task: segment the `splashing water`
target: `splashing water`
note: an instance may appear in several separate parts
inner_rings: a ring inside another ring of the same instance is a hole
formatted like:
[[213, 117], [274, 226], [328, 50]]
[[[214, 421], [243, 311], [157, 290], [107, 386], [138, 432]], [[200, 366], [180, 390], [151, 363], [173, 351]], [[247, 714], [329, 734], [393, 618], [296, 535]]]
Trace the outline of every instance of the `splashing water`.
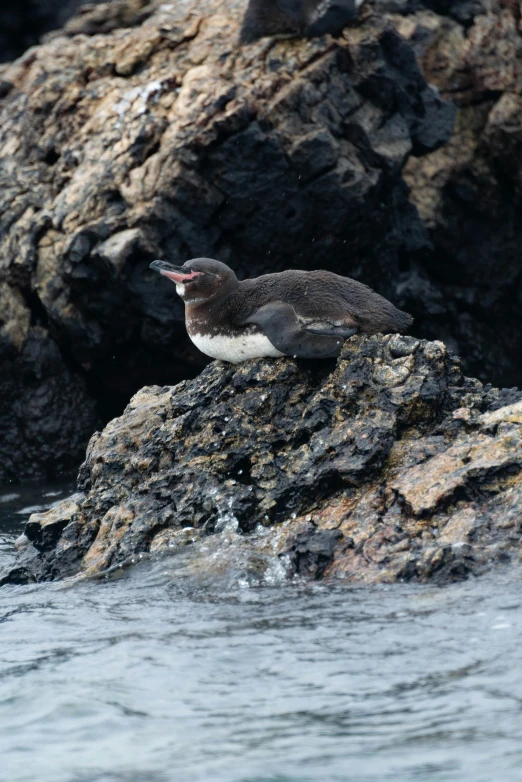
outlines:
[[[272, 538], [260, 524], [252, 536], [239, 534], [233, 523], [234, 507], [227, 498], [215, 512], [224, 522], [222, 531], [162, 557], [141, 560], [114, 580], [73, 584], [38, 584], [0, 588], [0, 780], [8, 782], [330, 782], [518, 782], [522, 766], [521, 673], [522, 609], [519, 574], [514, 569], [442, 588], [402, 584], [376, 587], [288, 582], [280, 576], [285, 564], [268, 543]], [[13, 555], [13, 542], [25, 519], [15, 511], [43, 502], [43, 488], [31, 494], [22, 486], [19, 499], [0, 505], [0, 529], [6, 544], [0, 551], [4, 565]]]

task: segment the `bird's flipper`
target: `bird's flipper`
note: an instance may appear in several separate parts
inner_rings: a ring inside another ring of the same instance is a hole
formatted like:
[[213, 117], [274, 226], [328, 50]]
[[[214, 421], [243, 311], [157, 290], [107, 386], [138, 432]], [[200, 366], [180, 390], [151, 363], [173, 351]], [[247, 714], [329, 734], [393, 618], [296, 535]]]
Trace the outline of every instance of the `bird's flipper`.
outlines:
[[343, 336], [327, 335], [314, 333], [304, 328], [300, 322], [292, 305], [280, 300], [276, 300], [259, 308], [246, 319], [245, 323], [257, 325], [265, 334], [275, 348], [285, 355], [301, 358], [326, 358], [339, 356], [343, 341]]

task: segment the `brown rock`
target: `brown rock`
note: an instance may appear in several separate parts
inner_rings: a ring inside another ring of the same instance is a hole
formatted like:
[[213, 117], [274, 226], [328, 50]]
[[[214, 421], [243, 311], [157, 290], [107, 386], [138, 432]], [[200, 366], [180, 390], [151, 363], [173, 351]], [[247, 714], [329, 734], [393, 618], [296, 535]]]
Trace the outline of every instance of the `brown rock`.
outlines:
[[[462, 376], [458, 360], [440, 343], [421, 342], [397, 336], [350, 338], [337, 364], [295, 361], [291, 359], [249, 361], [235, 367], [214, 361], [199, 377], [173, 388], [147, 387], [134, 397], [124, 414], [92, 438], [78, 480], [79, 493], [47, 513], [32, 516], [24, 533], [32, 544], [23, 547], [4, 581], [37, 580], [69, 576], [96, 577], [148, 556], [174, 555], [173, 566], [184, 561], [189, 543], [191, 573], [238, 567], [269, 572], [269, 562], [278, 562], [282, 574], [310, 579], [332, 577], [370, 583], [406, 579], [454, 579], [520, 556], [522, 485], [522, 394], [491, 389]], [[376, 379], [394, 375], [406, 359], [395, 354], [409, 350], [408, 374], [391, 386]]]
[[[425, 257], [419, 283], [407, 282], [412, 301], [404, 306], [416, 315], [425, 335], [442, 339], [465, 358], [467, 371], [477, 377], [507, 384], [521, 384], [520, 357], [522, 353], [522, 332], [519, 313], [522, 302], [522, 276], [520, 261], [522, 242], [521, 203], [522, 163], [522, 117], [520, 99], [522, 84], [522, 45], [519, 2], [476, 2], [474, 13], [459, 15], [459, 9], [470, 8], [472, 3], [425, 2], [433, 10], [418, 10], [420, 4], [409, 4], [417, 10], [405, 17], [394, 13], [388, 17], [414, 48], [428, 82], [435, 84], [445, 98], [453, 100], [458, 105], [455, 132], [447, 145], [421, 158], [410, 157], [405, 166], [405, 178], [411, 189], [411, 197], [429, 230], [434, 252]], [[432, 289], [431, 297], [426, 297], [423, 281], [427, 275]], [[414, 299], [423, 300], [423, 307], [415, 311]], [[448, 8], [449, 17], [439, 12]]]
[[[87, 8], [11, 65], [2, 67], [1, 79], [10, 86], [0, 100], [0, 279], [9, 319], [2, 331], [3, 351], [16, 360], [36, 326], [43, 356], [32, 350], [33, 374], [42, 376], [44, 355], [56, 355], [46, 400], [55, 416], [56, 443], [47, 431], [35, 434], [60, 455], [62, 431], [70, 437], [71, 421], [77, 426], [69, 451], [70, 462], [78, 461], [85, 441], [96, 425], [93, 401], [104, 420], [115, 414], [141, 385], [172, 383], [197, 373], [207, 362], [186, 337], [182, 305], [171, 288], [147, 270], [156, 256], [182, 261], [191, 256], [219, 257], [247, 276], [288, 267], [326, 268], [361, 277], [395, 301], [399, 296], [399, 263], [404, 253], [426, 244], [419, 218], [409, 204], [400, 169], [412, 151], [419, 155], [443, 143], [451, 133], [454, 112], [427, 85], [408, 47], [383, 20], [374, 17], [346, 30], [342, 37], [284, 41], [264, 39], [242, 49], [236, 43], [245, 4], [239, 0], [193, 0], [181, 3], [116, 0]], [[17, 369], [0, 363], [0, 394], [5, 422], [12, 429], [7, 456], [0, 441], [0, 480], [52, 472], [52, 463], [28, 443], [21, 416], [12, 412], [16, 394], [5, 389], [6, 377]], [[24, 459], [12, 459], [12, 450], [24, 452]], [[403, 366], [389, 383], [401, 381]]]

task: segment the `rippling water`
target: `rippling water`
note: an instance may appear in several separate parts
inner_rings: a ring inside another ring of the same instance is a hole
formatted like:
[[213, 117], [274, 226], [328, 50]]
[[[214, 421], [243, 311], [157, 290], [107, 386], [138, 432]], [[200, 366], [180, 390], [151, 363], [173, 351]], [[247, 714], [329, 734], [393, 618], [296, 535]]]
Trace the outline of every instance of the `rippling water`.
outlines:
[[[191, 551], [156, 562], [142, 562], [118, 579], [73, 585], [48, 584], [0, 589], [0, 780], [7, 782], [290, 782], [421, 780], [484, 782], [522, 780], [522, 604], [519, 573], [501, 573], [444, 588], [403, 585], [376, 588], [278, 583], [278, 569], [265, 568], [270, 586], [248, 586], [243, 553], [237, 562], [231, 543], [227, 565], [202, 578], [191, 564]], [[71, 487], [30, 487], [10, 499], [0, 493], [0, 566], [12, 557], [12, 543], [32, 508], [55, 501]]]

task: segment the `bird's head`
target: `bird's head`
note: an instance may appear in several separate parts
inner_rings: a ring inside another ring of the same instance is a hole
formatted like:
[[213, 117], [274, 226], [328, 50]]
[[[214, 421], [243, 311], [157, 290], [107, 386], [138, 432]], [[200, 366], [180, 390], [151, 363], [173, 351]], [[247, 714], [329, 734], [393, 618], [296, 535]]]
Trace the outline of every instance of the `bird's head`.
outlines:
[[217, 260], [205, 258], [197, 258], [186, 261], [182, 266], [176, 266], [161, 260], [155, 260], [149, 267], [176, 283], [176, 291], [187, 304], [202, 302], [212, 298], [221, 293], [225, 293], [237, 284], [237, 278], [233, 271], [225, 264]]

